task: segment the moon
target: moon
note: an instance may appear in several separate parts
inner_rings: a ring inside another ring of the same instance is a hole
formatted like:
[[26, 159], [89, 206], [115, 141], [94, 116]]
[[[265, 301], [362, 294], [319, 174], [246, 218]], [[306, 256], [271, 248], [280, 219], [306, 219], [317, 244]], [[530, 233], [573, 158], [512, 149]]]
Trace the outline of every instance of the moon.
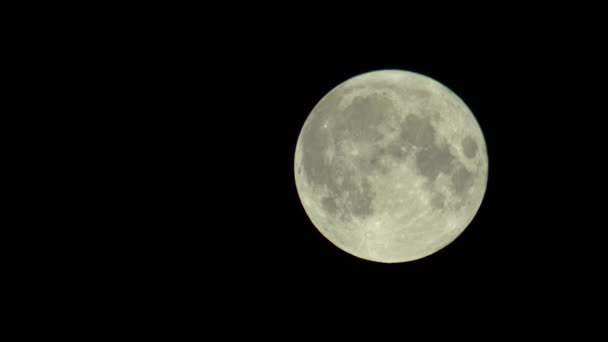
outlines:
[[400, 70], [378, 70], [358, 75], [338, 85], [323, 97], [305, 120], [297, 141], [294, 160], [295, 181], [298, 194], [307, 216], [322, 235], [342, 250], [357, 257], [375, 262], [394, 263], [413, 261], [433, 254], [454, 241], [468, 226], [480, 208], [487, 187], [488, 161], [486, 145], [480, 126], [469, 108], [455, 93], [434, 79], [417, 73]]

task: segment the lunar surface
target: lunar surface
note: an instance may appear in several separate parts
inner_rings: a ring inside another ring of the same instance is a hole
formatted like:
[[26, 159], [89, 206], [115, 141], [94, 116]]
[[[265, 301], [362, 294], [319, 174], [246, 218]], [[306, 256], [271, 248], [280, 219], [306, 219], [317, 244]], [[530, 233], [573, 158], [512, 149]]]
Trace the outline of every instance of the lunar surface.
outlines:
[[485, 141], [478, 123], [470, 110], [460, 98], [445, 86], [430, 78], [416, 73], [398, 70], [381, 70], [367, 73], [354, 77], [337, 86], [321, 99], [305, 121], [296, 145], [294, 168], [297, 191], [305, 211], [316, 228], [331, 242], [344, 251], [360, 258], [378, 262], [393, 263], [411, 261], [428, 256], [448, 245], [460, 235], [473, 219], [479, 209], [486, 189], [488, 169], [488, 161]]

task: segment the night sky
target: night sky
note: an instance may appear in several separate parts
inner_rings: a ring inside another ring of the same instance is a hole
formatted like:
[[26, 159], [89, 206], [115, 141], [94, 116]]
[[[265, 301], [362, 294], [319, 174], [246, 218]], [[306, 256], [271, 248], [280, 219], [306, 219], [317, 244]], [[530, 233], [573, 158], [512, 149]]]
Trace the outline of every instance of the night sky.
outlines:
[[[111, 10], [84, 5], [62, 9], [23, 5], [3, 23], [1, 98], [1, 245], [3, 297], [8, 299], [1, 316], [9, 321], [11, 340], [70, 339], [81, 341], [126, 328], [135, 336], [195, 332], [202, 335], [217, 322], [229, 322], [237, 328], [252, 323], [252, 334], [275, 330], [256, 321], [274, 322], [293, 331], [316, 329], [315, 320], [294, 318], [313, 311], [318, 319], [368, 315], [372, 320], [394, 312], [393, 319], [409, 315], [463, 319], [454, 313], [471, 310], [497, 330], [513, 332], [524, 326], [544, 327], [534, 323], [537, 316], [550, 317], [555, 324], [601, 301], [602, 247], [603, 221], [593, 219], [603, 201], [599, 184], [602, 176], [599, 124], [605, 106], [598, 104], [605, 87], [591, 86], [602, 77], [598, 22], [590, 18], [578, 26], [545, 12], [514, 11], [508, 15], [472, 15], [469, 21], [451, 15], [431, 20], [423, 13], [403, 19], [386, 14], [390, 9], [337, 16], [308, 13], [303, 9], [244, 7], [231, 12], [148, 6]], [[293, 172], [293, 156], [300, 128], [317, 102], [332, 88], [356, 74], [386, 68], [416, 71], [442, 82], [462, 98], [474, 114], [485, 136], [489, 159], [488, 187], [481, 208], [471, 225], [452, 244], [429, 257], [414, 262], [389, 265], [360, 260], [336, 248], [319, 233], [307, 217], [297, 195]], [[521, 324], [505, 327], [505, 313], [513, 311]]]

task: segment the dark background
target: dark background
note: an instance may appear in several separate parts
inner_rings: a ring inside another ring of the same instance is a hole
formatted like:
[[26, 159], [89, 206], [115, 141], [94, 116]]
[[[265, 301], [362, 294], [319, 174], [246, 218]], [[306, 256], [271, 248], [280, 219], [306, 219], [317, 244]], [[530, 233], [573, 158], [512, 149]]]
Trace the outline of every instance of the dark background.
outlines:
[[[566, 9], [483, 9], [484, 15], [456, 15], [444, 8], [441, 17], [412, 9], [406, 17], [393, 14], [399, 9], [376, 7], [365, 11], [321, 13], [304, 8], [241, 8], [235, 10], [140, 7], [111, 11], [93, 5], [59, 8], [28, 4], [12, 8], [3, 24], [2, 103], [2, 221], [1, 234], [3, 298], [2, 317], [8, 321], [12, 335], [27, 340], [54, 335], [81, 340], [126, 328], [137, 334], [203, 332], [216, 322], [255, 326], [251, 333], [275, 331], [275, 324], [293, 330], [315, 330], [309, 311], [325, 327], [330, 321], [359, 316], [362, 322], [418, 319], [456, 321], [469, 318], [494, 330], [512, 333], [529, 328], [540, 331], [557, 322], [568, 321], [601, 302], [602, 247], [602, 224], [592, 218], [602, 201], [597, 179], [602, 173], [598, 127], [604, 108], [596, 103], [602, 96], [601, 77], [600, 26], [587, 9], [565, 14]], [[388, 265], [369, 262], [345, 254], [320, 235], [306, 216], [296, 192], [292, 159], [299, 131], [314, 105], [333, 87], [358, 73], [387, 68], [405, 69], [425, 74], [445, 84], [464, 100], [476, 116], [487, 142], [490, 166], [487, 193], [474, 221], [457, 240], [436, 254], [412, 263]]]

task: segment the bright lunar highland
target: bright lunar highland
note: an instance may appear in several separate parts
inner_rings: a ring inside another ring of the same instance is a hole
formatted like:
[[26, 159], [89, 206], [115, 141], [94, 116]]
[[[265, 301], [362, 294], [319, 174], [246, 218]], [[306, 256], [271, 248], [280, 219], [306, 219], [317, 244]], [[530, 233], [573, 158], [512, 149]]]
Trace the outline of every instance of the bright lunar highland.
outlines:
[[431, 255], [454, 241], [471, 222], [479, 209], [485, 193], [488, 174], [488, 159], [485, 141], [478, 123], [467, 105], [447, 87], [424, 75], [400, 70], [380, 70], [359, 75], [345, 81], [326, 94], [314, 108], [304, 123], [296, 145], [294, 165], [296, 188], [305, 211], [316, 228], [331, 242], [344, 251], [360, 258], [378, 262], [393, 263], [411, 261]]

